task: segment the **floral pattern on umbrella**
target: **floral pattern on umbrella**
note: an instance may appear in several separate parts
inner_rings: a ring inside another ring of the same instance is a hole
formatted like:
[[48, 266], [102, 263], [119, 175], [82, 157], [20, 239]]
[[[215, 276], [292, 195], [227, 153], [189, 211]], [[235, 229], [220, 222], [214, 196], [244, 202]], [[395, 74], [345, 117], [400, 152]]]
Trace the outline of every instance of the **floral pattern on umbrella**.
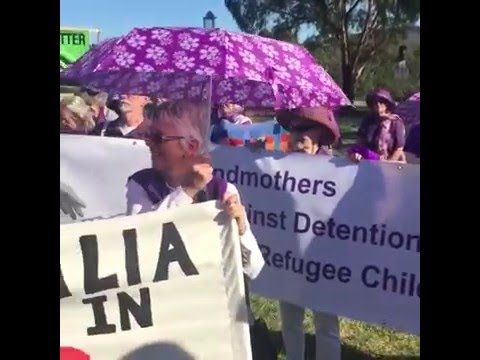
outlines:
[[73, 64], [72, 63], [73, 68], [68, 71], [63, 71], [60, 75], [65, 78], [70, 79], [76, 79], [82, 76], [81, 75], [80, 71], [85, 74], [93, 72], [98, 64], [98, 63], [114, 45], [119, 39], [118, 37], [107, 39], [91, 47], [92, 48], [82, 56]]
[[330, 108], [351, 104], [349, 100], [330, 76], [303, 47], [288, 43], [249, 34], [227, 32], [219, 29], [177, 28], [136, 28], [126, 35], [101, 47], [101, 51], [88, 55], [88, 59], [81, 58], [67, 70], [62, 73], [63, 77], [76, 79], [87, 85], [107, 91], [152, 95], [168, 98], [176, 98], [205, 99], [207, 92], [207, 83], [212, 80], [212, 100], [216, 103], [226, 103], [231, 102], [249, 106], [292, 108], [303, 106], [324, 106]]

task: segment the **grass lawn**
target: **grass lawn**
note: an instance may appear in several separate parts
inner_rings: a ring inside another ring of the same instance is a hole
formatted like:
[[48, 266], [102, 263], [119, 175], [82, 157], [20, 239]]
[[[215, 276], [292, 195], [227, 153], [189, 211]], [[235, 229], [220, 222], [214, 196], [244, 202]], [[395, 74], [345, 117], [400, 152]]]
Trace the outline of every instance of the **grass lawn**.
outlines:
[[356, 136], [357, 131], [359, 126], [362, 119], [362, 113], [356, 116], [345, 116], [337, 117], [337, 121], [340, 128], [343, 143], [349, 145], [355, 142]]
[[[394, 360], [409, 360], [420, 359], [420, 338], [412, 335], [396, 332], [382, 327], [342, 318], [341, 322], [342, 356], [342, 360], [371, 360], [375, 359]], [[281, 353], [279, 359], [285, 359], [280, 327], [280, 319], [277, 302], [253, 296], [252, 301], [253, 310], [256, 316], [263, 319], [266, 323], [271, 332], [271, 338]], [[306, 344], [307, 360], [314, 360], [314, 329], [311, 312], [307, 311], [305, 316], [306, 336]]]
[[[343, 318], [341, 322], [342, 354], [342, 360], [371, 360], [375, 359], [394, 360], [409, 360], [420, 359], [420, 337], [396, 332], [389, 329]], [[264, 319], [271, 331], [272, 339], [281, 353], [279, 359], [285, 359], [280, 327], [280, 320], [277, 302], [257, 297], [253, 297], [252, 302], [253, 310], [256, 316]], [[342, 116], [337, 118], [342, 135], [343, 146], [339, 151], [344, 152], [347, 147], [355, 142], [356, 134], [362, 115], [361, 111], [357, 116]], [[307, 311], [305, 319], [306, 333], [306, 344], [307, 360], [314, 359], [314, 329], [311, 312]]]

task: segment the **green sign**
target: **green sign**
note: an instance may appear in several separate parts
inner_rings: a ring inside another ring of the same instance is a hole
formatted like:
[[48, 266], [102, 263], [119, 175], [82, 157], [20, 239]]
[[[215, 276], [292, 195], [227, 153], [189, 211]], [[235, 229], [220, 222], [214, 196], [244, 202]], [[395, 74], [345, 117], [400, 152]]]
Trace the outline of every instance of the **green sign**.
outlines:
[[90, 30], [72, 30], [60, 29], [60, 62], [66, 65], [73, 63], [87, 51], [89, 50], [90, 46]]

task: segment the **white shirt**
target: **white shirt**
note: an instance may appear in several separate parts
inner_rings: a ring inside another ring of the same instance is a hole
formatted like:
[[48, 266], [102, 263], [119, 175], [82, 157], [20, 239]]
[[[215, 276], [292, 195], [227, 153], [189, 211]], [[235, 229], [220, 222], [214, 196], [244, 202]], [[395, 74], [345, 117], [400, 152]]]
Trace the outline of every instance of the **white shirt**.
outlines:
[[[175, 207], [192, 204], [193, 200], [190, 196], [185, 193], [181, 187], [176, 188], [157, 205], [152, 204], [148, 196], [143, 188], [138, 183], [130, 179], [127, 183], [127, 215], [131, 215], [143, 213], [151, 211], [160, 211]], [[244, 273], [251, 279], [256, 278], [262, 269], [265, 263], [256, 239], [251, 230], [250, 225], [247, 219], [246, 229], [245, 233], [240, 238], [241, 244], [250, 251], [250, 261], [248, 265], [243, 268]], [[237, 189], [232, 183], [227, 183], [226, 193], [236, 195], [241, 199]]]
[[124, 124], [120, 126], [119, 129], [124, 137], [125, 135], [129, 134], [132, 131], [136, 129], [139, 126], [137, 125], [133, 126], [129, 126], [125, 124]]

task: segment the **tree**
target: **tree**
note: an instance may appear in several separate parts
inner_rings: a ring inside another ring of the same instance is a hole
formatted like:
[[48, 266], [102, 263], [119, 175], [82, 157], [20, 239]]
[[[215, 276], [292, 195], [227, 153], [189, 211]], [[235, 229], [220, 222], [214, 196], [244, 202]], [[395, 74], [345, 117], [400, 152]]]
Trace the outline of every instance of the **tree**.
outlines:
[[418, 91], [419, 87], [420, 55], [420, 50], [408, 52], [405, 57], [410, 75], [407, 78], [401, 79], [396, 78], [394, 69], [397, 63], [397, 57], [394, 56], [394, 49], [392, 51], [381, 56], [374, 61], [370, 62], [361, 79], [356, 89], [358, 95], [364, 97], [371, 88], [382, 87], [389, 89], [393, 97], [398, 101], [404, 100], [414, 93]]
[[293, 39], [298, 39], [298, 34], [305, 26], [312, 27], [316, 30], [316, 34], [307, 40], [311, 51], [325, 46], [326, 41], [338, 51], [343, 90], [350, 99], [354, 99], [356, 83], [362, 75], [369, 62], [377, 56], [385, 45], [403, 34], [407, 26], [418, 20], [420, 12], [420, 0], [225, 0], [225, 4], [242, 31], [257, 34], [266, 34], [274, 37], [279, 34], [291, 34]]
[[318, 36], [313, 36], [304, 40], [303, 46], [310, 51], [310, 53], [314, 56], [318, 63], [322, 65], [324, 68], [332, 77], [337, 83], [341, 83], [342, 81], [341, 65], [338, 47], [334, 39], [330, 38], [319, 39]]

